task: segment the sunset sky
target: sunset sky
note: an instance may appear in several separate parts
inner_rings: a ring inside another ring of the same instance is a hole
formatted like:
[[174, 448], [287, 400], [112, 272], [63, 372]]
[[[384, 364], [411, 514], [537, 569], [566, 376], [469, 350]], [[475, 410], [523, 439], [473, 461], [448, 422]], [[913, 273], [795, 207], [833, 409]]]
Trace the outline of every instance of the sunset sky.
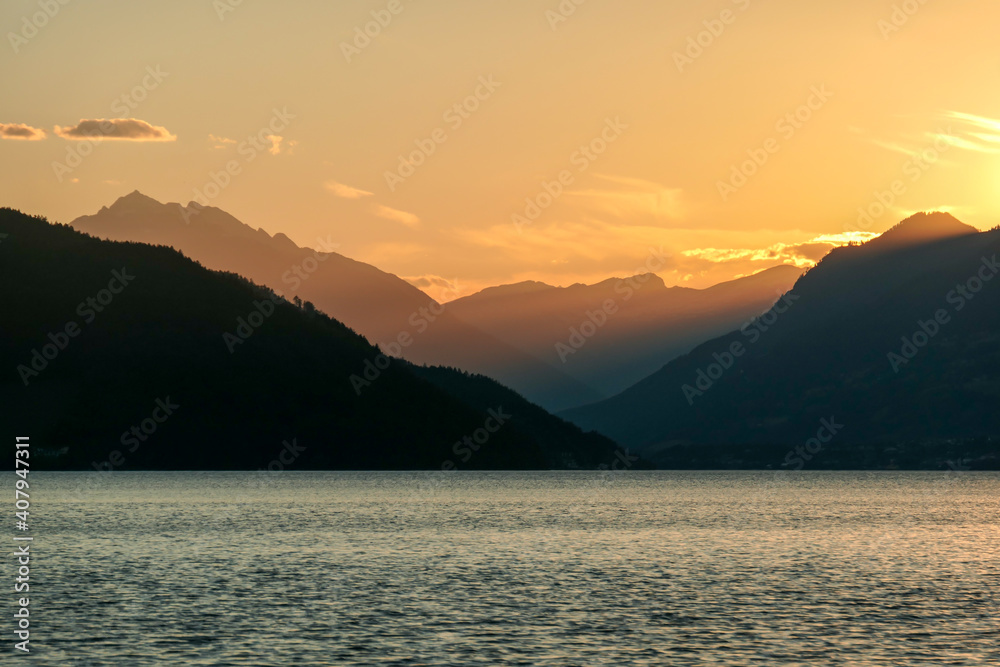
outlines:
[[[445, 300], [486, 286], [529, 279], [563, 285], [637, 273], [660, 247], [671, 257], [656, 271], [667, 283], [702, 287], [789, 261], [804, 267], [843, 240], [883, 231], [913, 211], [942, 208], [982, 230], [1000, 223], [1000, 92], [1000, 53], [995, 46], [1000, 5], [982, 0], [895, 3], [864, 0], [818, 3], [784, 0], [616, 0], [377, 0], [373, 1], [151, 0], [5, 0], [0, 7], [5, 44], [0, 49], [0, 203], [66, 223], [136, 189], [165, 203], [202, 199], [251, 225], [313, 247], [329, 237], [343, 254], [397, 274]], [[731, 180], [735, 169], [757, 156], [746, 177]], [[873, 211], [870, 226], [858, 226], [859, 207]], [[93, 143], [93, 131], [111, 138]]]

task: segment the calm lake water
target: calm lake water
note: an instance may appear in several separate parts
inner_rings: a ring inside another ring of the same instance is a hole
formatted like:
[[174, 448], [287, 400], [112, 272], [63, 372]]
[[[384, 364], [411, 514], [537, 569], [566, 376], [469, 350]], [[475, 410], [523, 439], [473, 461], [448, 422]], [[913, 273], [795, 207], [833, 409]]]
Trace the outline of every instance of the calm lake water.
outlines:
[[31, 602], [33, 652], [17, 664], [58, 665], [891, 665], [999, 665], [1000, 657], [1000, 475], [989, 473], [453, 473], [35, 473], [30, 474], [34, 544]]

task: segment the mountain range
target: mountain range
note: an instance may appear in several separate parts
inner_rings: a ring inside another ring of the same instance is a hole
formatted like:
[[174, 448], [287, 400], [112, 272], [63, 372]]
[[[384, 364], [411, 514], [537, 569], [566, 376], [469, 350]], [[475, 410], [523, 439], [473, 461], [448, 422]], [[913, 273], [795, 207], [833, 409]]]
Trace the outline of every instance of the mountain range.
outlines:
[[[263, 467], [291, 456], [301, 469], [511, 469], [616, 467], [815, 469], [873, 468], [988, 469], [999, 468], [1000, 275], [1000, 227], [983, 233], [944, 213], [917, 213], [870, 242], [837, 248], [807, 272], [783, 266], [703, 290], [667, 287], [653, 273], [563, 288], [536, 282], [497, 286], [442, 306], [400, 278], [334, 253], [301, 248], [286, 237], [251, 229], [218, 209], [162, 204], [135, 192], [93, 215], [63, 226], [0, 208], [0, 279], [25, 288], [9, 290], [0, 356], [10, 370], [0, 385], [5, 427], [36, 435], [41, 468], [222, 469]], [[544, 408], [581, 403], [554, 416]]]
[[593, 285], [576, 284], [562, 289], [534, 281], [493, 288], [448, 303], [449, 310], [460, 318], [510, 345], [563, 370], [566, 374], [609, 395], [620, 392], [677, 356], [689, 351], [698, 344], [726, 332], [769, 309], [795, 282], [803, 270], [787, 264], [705, 289], [666, 287], [662, 279], [652, 273], [612, 279]]
[[104, 239], [140, 242], [173, 247], [211, 269], [234, 272], [291, 298], [297, 297], [312, 304], [393, 355], [418, 364], [445, 365], [487, 375], [521, 392], [533, 401], [557, 410], [605, 397], [545, 363], [460, 320], [425, 293], [396, 276], [338, 254], [329, 240], [318, 243], [320, 249], [301, 248], [280, 232], [272, 236], [262, 229], [255, 230], [218, 208], [193, 204], [161, 203], [136, 191], [91, 215], [79, 217], [70, 223], [73, 228]]
[[[665, 287], [661, 279], [650, 273], [564, 288], [535, 283], [500, 286], [442, 305], [401, 278], [334, 252], [328, 240], [317, 250], [299, 247], [286, 236], [253, 229], [218, 208], [159, 202], [136, 191], [91, 215], [82, 216], [69, 223], [76, 229], [103, 238], [171, 246], [210, 268], [234, 272], [286, 295], [310, 302], [393, 355], [414, 363], [454, 367], [495, 379], [549, 410], [567, 409], [611, 396], [699, 343], [739, 325], [770, 307], [802, 272], [786, 265], [704, 290]], [[603, 312], [610, 300], [614, 313]], [[604, 317], [599, 327], [591, 320]]]
[[356, 332], [308, 304], [299, 306], [237, 274], [211, 271], [170, 248], [133, 242], [107, 241], [9, 209], [0, 209], [0, 281], [7, 287], [0, 360], [5, 371], [0, 382], [0, 429], [32, 436], [32, 468], [87, 469], [391, 469], [529, 469], [610, 467], [624, 457], [638, 467], [644, 464], [602, 435], [588, 434], [526, 402], [521, 396], [489, 379], [446, 368], [419, 368], [388, 358]]
[[981, 233], [945, 213], [917, 214], [869, 242], [835, 249], [797, 281], [792, 291], [753, 323], [704, 343], [609, 400], [561, 413], [585, 429], [595, 429], [640, 452], [662, 467], [854, 468], [877, 467], [947, 468], [951, 466], [996, 467], [1000, 426], [1000, 281], [996, 256], [1000, 250], [1000, 228]]

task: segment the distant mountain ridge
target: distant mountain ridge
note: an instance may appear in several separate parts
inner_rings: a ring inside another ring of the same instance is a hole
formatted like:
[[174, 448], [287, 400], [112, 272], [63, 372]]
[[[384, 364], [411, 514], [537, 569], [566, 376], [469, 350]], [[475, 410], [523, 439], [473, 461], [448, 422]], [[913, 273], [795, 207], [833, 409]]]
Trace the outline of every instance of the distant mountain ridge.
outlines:
[[696, 345], [740, 325], [768, 309], [800, 276], [803, 270], [792, 266], [778, 266], [756, 274], [703, 289], [667, 287], [661, 278], [651, 273], [608, 279], [593, 285], [576, 284], [563, 288], [532, 282], [490, 288], [449, 303], [450, 312], [527, 354], [543, 360], [580, 381], [612, 393], [623, 390]]
[[[441, 306], [420, 290], [396, 276], [335, 253], [330, 246], [316, 250], [299, 247], [283, 234], [268, 235], [263, 229], [254, 230], [219, 208], [193, 204], [161, 203], [136, 191], [92, 215], [82, 216], [69, 223], [75, 228], [102, 238], [170, 246], [210, 268], [235, 272], [282, 293], [290, 299], [295, 296], [310, 302], [376, 344], [386, 345], [389, 352], [415, 363], [455, 367], [492, 377], [549, 409], [561, 409], [597, 400], [608, 395], [588, 386], [548, 364], [495, 338], [486, 330], [479, 329], [454, 316], [449, 305]], [[411, 344], [394, 348], [401, 336]]]

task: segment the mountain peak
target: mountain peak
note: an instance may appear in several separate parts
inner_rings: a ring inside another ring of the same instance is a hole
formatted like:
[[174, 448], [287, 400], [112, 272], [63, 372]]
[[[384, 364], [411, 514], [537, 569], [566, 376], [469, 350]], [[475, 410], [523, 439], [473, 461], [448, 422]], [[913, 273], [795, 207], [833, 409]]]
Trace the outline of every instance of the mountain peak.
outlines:
[[960, 221], [949, 213], [940, 211], [917, 213], [902, 221], [875, 239], [867, 244], [882, 247], [896, 247], [940, 240], [947, 238], [979, 233], [977, 229]]
[[649, 272], [647, 273], [637, 274], [623, 278], [613, 277], [587, 287], [600, 287], [605, 288], [614, 287], [623, 282], [627, 282], [644, 286], [647, 291], [651, 288], [656, 289], [667, 289], [664, 280], [654, 273]]
[[542, 282], [534, 281], [529, 280], [511, 284], [500, 285], [486, 288], [477, 293], [475, 296], [488, 297], [492, 298], [518, 296], [538, 292], [556, 289], [552, 286]]
[[119, 198], [112, 204], [111, 208], [122, 207], [134, 208], [150, 206], [162, 206], [162, 203], [136, 190], [132, 192]]

